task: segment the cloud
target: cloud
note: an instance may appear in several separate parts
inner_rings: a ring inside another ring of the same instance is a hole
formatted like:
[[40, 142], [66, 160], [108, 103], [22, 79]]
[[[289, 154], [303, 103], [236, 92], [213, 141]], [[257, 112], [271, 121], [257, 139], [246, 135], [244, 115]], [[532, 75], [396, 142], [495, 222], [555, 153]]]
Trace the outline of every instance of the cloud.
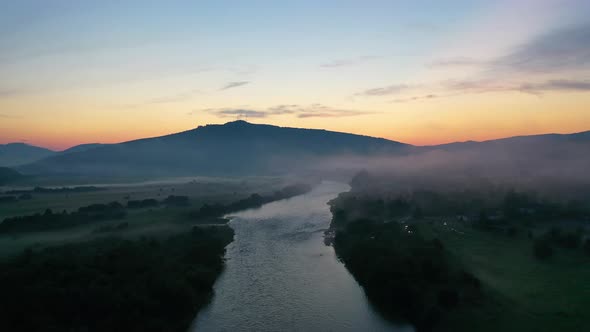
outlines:
[[219, 108], [205, 109], [204, 111], [215, 115], [222, 118], [231, 117], [241, 117], [264, 118], [281, 115], [290, 114], [294, 115], [299, 118], [309, 118], [316, 117], [331, 118], [357, 116], [360, 115], [372, 114], [373, 112], [335, 108], [319, 104], [304, 105], [292, 104], [283, 104], [261, 109], [239, 108]]
[[564, 70], [585, 70], [590, 69], [590, 23], [579, 25], [559, 29], [537, 37], [517, 48], [507, 55], [499, 58], [494, 61], [492, 66], [498, 68], [504, 68], [511, 71], [530, 72], [552, 72]]
[[365, 55], [367, 56], [361, 56], [353, 58], [345, 59], [341, 59], [335, 60], [321, 64], [320, 63], [320, 67], [327, 68], [335, 68], [353, 66], [368, 62], [374, 60], [381, 58], [383, 57], [379, 56]]
[[498, 80], [489, 79], [481, 80], [447, 81], [443, 83], [444, 88], [449, 91], [457, 93], [481, 93], [494, 92], [511, 91], [538, 94], [542, 92], [551, 92], [555, 91], [566, 92], [579, 92], [590, 91], [590, 80], [574, 80], [558, 79], [535, 82], [520, 81], [506, 82]]
[[263, 118], [267, 117], [268, 113], [261, 111], [252, 110], [246, 109], [209, 109], [205, 111], [207, 111], [215, 114], [219, 117], [244, 117]]
[[590, 80], [560, 79], [537, 81], [530, 81], [514, 80], [506, 81], [499, 79], [492, 78], [482, 79], [448, 80], [430, 84], [420, 85], [434, 92], [418, 95], [414, 95], [404, 96], [391, 100], [392, 103], [403, 103], [440, 98], [445, 98], [463, 95], [499, 92], [519, 92], [539, 96], [544, 93], [559, 92], [586, 92], [590, 91]]
[[21, 116], [8, 114], [2, 113], [0, 113], [0, 118], [9, 119], [20, 119], [23, 117]]
[[508, 71], [513, 72], [538, 72], [543, 73], [567, 70], [583, 70], [590, 69], [590, 22], [573, 26], [563, 27], [535, 37], [527, 42], [516, 47], [503, 56], [486, 60], [463, 56], [440, 59], [427, 64], [428, 67], [452, 67], [481, 66], [482, 70], [488, 72]]
[[414, 96], [406, 98], [398, 98], [391, 101], [391, 102], [398, 103], [403, 103], [421, 100], [433, 99], [443, 97], [435, 94], [427, 94], [429, 95]]
[[539, 83], [526, 83], [521, 85], [520, 90], [525, 91], [537, 92], [548, 91], [558, 91], [581, 92], [590, 91], [590, 80], [550, 80], [545, 82]]
[[426, 66], [431, 67], [462, 67], [479, 66], [487, 63], [487, 61], [477, 59], [468, 57], [454, 57], [452, 58], [445, 58], [433, 61]]
[[334, 108], [326, 106], [319, 104], [313, 104], [308, 107], [302, 108], [301, 107], [297, 115], [298, 118], [308, 118], [315, 117], [328, 118], [346, 117], [362, 115], [369, 114], [373, 112], [366, 112], [354, 110], [342, 109]]
[[146, 104], [152, 104], [169, 103], [181, 101], [189, 99], [196, 95], [201, 93], [201, 91], [199, 90], [191, 90], [183, 92], [167, 96], [164, 96], [150, 99]]
[[493, 92], [514, 90], [518, 90], [519, 85], [510, 85], [507, 83], [493, 79], [470, 79], [466, 80], [449, 80], [441, 82], [441, 87], [447, 91], [467, 93], [480, 93]]
[[366, 96], [382, 96], [393, 95], [398, 94], [411, 88], [413, 88], [409, 85], [403, 84], [393, 84], [395, 85], [390, 85], [385, 87], [375, 88], [369, 89], [359, 93], [357, 93], [357, 95]]
[[333, 111], [323, 112], [319, 112], [301, 113], [296, 116], [299, 118], [310, 118], [314, 117], [319, 118], [330, 118], [349, 117], [370, 114], [372, 113], [366, 112], [346, 110], [335, 110]]
[[428, 64], [427, 67], [474, 67], [480, 70], [470, 77], [436, 82], [425, 82], [418, 86], [428, 91], [422, 96], [404, 96], [410, 86], [403, 84], [395, 84], [388, 87], [368, 90], [360, 94], [372, 96], [378, 96], [394, 94], [402, 95], [391, 102], [408, 102], [426, 99], [431, 95], [435, 95], [439, 98], [468, 94], [499, 92], [518, 92], [539, 95], [543, 93], [558, 92], [590, 92], [590, 22], [556, 29], [535, 37], [509, 51], [505, 55], [492, 59], [479, 59], [466, 56], [440, 59]]
[[230, 82], [228, 83], [223, 87], [219, 90], [225, 90], [234, 88], [242, 86], [251, 83], [248, 81], [237, 81], [235, 82]]
[[3, 88], [5, 89], [0, 88], [0, 98], [8, 97], [12, 97], [16, 96], [25, 95], [25, 94], [37, 92], [38, 91], [33, 89], [15, 88]]

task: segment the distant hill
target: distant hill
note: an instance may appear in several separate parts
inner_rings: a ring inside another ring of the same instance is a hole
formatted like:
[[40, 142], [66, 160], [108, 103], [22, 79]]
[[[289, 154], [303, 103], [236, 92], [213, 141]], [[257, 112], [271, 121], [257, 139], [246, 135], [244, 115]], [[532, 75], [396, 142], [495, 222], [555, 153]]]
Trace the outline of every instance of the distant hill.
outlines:
[[141, 175], [165, 176], [176, 175], [234, 175], [284, 173], [298, 169], [320, 158], [328, 156], [352, 154], [360, 155], [397, 153], [409, 145], [384, 139], [322, 130], [290, 128], [267, 125], [252, 124], [244, 121], [235, 121], [220, 125], [209, 125], [183, 132], [159, 137], [142, 139], [123, 143], [97, 146], [90, 149], [55, 155], [17, 169], [27, 174], [98, 175], [104, 176]]
[[55, 154], [56, 152], [51, 150], [23, 143], [8, 143], [10, 144], [0, 145], [0, 167], [9, 167], [21, 165], [37, 161]]
[[55, 151], [45, 148], [22, 143], [9, 143], [4, 145], [0, 145], [0, 167], [14, 167], [35, 162], [48, 157], [66, 153], [79, 152], [88, 150], [105, 145], [100, 143], [81, 144], [62, 151]]
[[500, 146], [515, 145], [519, 146], [531, 144], [548, 143], [590, 143], [590, 131], [584, 131], [584, 132], [565, 134], [545, 134], [533, 135], [519, 136], [483, 141], [474, 141], [454, 142], [445, 144], [417, 147], [421, 149], [434, 149], [451, 150], [471, 148], [475, 147], [480, 148], [484, 146], [492, 147], [493, 146]]
[[106, 144], [94, 143], [89, 143], [87, 144], [83, 144], [77, 145], [62, 151], [60, 153], [64, 154], [65, 153], [81, 152], [83, 151], [90, 150], [104, 145]]
[[220, 125], [209, 125], [174, 134], [114, 144], [89, 144], [81, 145], [16, 168], [20, 172], [26, 175], [45, 175], [122, 177], [212, 175], [268, 175], [310, 170], [320, 164], [323, 172], [335, 173], [339, 170], [361, 169], [365, 167], [390, 167], [384, 158], [411, 154], [421, 157], [403, 161], [414, 164], [409, 168], [428, 167], [445, 164], [448, 172], [467, 172], [482, 174], [527, 174], [531, 173], [549, 175], [566, 172], [573, 174], [590, 165], [586, 151], [590, 151], [590, 131], [572, 134], [554, 134], [522, 136], [479, 142], [472, 141], [430, 146], [413, 146], [385, 139], [323, 130], [292, 128], [249, 123], [244, 121], [235, 121]]
[[23, 177], [20, 173], [10, 168], [4, 167], [0, 167], [0, 185], [3, 185], [18, 181], [19, 180]]
[[585, 132], [566, 134], [547, 134], [523, 136], [519, 136], [478, 142], [474, 141], [458, 142], [433, 146], [415, 147], [416, 151], [440, 150], [450, 152], [473, 152], [484, 153], [500, 157], [504, 156], [516, 158], [520, 158], [528, 156], [542, 156], [555, 159], [564, 158], [577, 158], [581, 156], [586, 157], [585, 151], [590, 151], [590, 130]]

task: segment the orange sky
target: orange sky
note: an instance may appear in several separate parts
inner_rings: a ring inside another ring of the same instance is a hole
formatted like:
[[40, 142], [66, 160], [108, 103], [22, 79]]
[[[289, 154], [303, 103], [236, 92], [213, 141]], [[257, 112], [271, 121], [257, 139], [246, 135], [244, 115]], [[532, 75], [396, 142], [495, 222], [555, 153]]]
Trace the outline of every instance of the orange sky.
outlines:
[[[33, 6], [15, 1], [1, 5], [0, 22], [4, 22], [0, 43], [0, 143], [23, 142], [59, 150], [83, 143], [110, 143], [174, 133], [210, 123], [222, 123], [242, 118], [252, 122], [294, 127], [325, 129], [387, 138], [416, 145], [425, 145], [467, 140], [482, 140], [521, 135], [590, 131], [590, 25], [590, 2], [581, 0], [500, 0], [496, 1], [433, 1], [419, 4], [407, 2], [385, 2], [369, 6], [362, 2], [241, 3], [158, 3], [148, 6], [139, 1], [105, 3], [75, 2], [62, 8], [46, 1]], [[31, 18], [24, 26], [16, 17]]]

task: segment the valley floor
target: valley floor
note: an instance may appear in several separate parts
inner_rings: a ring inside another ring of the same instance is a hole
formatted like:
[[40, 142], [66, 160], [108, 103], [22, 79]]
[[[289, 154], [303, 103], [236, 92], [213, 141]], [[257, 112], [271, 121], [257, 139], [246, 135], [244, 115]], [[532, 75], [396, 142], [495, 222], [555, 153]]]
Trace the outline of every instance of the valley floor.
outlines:
[[[480, 230], [469, 223], [448, 218], [428, 218], [400, 223], [396, 221], [371, 220], [370, 213], [364, 219], [348, 220], [343, 216], [352, 214], [354, 210], [341, 197], [332, 202], [334, 217], [332, 227], [336, 252], [365, 290], [369, 298], [387, 314], [408, 319], [414, 323], [419, 331], [590, 331], [590, 256], [580, 248], [570, 249], [554, 247], [552, 256], [542, 260], [535, 257], [532, 247], [536, 236], [520, 231], [513, 234], [502, 232]], [[479, 289], [475, 294], [465, 286], [465, 280], [457, 279], [457, 273], [466, 273], [474, 278]], [[418, 287], [414, 293], [405, 290]], [[441, 252], [432, 249], [433, 243]]]
[[202, 178], [179, 182], [121, 186], [49, 188], [35, 189], [9, 188], [0, 197], [14, 196], [0, 203], [0, 278], [0, 331], [185, 331], [199, 310], [209, 302], [213, 293], [212, 286], [223, 269], [225, 247], [233, 240], [233, 231], [222, 216], [234, 209], [254, 208], [265, 202], [297, 195], [308, 190], [309, 186], [286, 186], [290, 179], [256, 178], [211, 179]]

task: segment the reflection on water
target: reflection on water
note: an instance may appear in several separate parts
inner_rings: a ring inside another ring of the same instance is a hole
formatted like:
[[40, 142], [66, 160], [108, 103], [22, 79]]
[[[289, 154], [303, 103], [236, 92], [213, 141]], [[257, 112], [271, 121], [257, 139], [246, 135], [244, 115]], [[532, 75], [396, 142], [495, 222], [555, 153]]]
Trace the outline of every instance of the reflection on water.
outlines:
[[198, 315], [192, 330], [199, 331], [411, 331], [411, 328], [392, 325], [380, 317], [369, 305], [362, 290], [345, 268], [336, 258], [332, 247], [325, 246], [323, 242], [323, 232], [329, 225], [331, 216], [327, 202], [341, 192], [350, 189], [346, 184], [324, 182], [310, 193], [289, 199], [268, 204], [259, 209], [248, 210], [236, 214], [230, 224], [235, 231], [235, 241], [227, 247], [226, 268], [215, 286], [215, 295], [211, 304]]

